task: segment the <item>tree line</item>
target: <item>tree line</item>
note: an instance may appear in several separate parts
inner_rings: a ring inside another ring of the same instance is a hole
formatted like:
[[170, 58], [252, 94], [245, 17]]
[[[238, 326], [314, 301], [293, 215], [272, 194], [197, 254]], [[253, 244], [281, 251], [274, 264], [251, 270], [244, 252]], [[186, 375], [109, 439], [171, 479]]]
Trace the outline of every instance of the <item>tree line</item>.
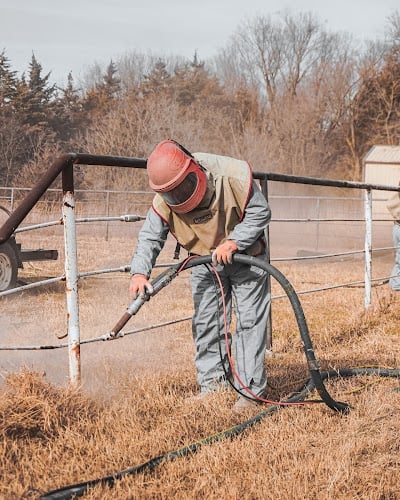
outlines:
[[[44, 75], [40, 62], [33, 54], [27, 72], [18, 77], [4, 49], [0, 54], [0, 185], [31, 185], [60, 153], [70, 152], [146, 157], [157, 142], [171, 136], [193, 151], [206, 151], [242, 158], [251, 162], [255, 170], [354, 180], [361, 180], [363, 158], [371, 146], [378, 144], [400, 145], [400, 16], [397, 11], [388, 16], [384, 39], [358, 45], [347, 33], [328, 32], [313, 13], [293, 14], [287, 11], [271, 16], [259, 16], [241, 23], [222, 49], [211, 60], [201, 61], [196, 52], [191, 60], [178, 56], [165, 57], [133, 51], [103, 67], [94, 63], [78, 86], [70, 72], [64, 88], [51, 83], [51, 73]], [[111, 168], [82, 169], [77, 178], [79, 187], [132, 189], [145, 187], [146, 180], [139, 174]]]

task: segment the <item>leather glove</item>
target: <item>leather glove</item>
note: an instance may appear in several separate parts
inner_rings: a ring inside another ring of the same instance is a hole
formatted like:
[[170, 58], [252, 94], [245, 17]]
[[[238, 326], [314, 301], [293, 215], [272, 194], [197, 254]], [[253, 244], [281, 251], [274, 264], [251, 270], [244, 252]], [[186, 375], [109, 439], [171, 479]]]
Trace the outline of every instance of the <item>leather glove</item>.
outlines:
[[132, 300], [136, 299], [138, 296], [144, 299], [146, 294], [151, 295], [154, 290], [151, 284], [146, 276], [141, 274], [134, 274], [131, 278], [129, 286], [129, 299]]
[[234, 240], [227, 240], [217, 247], [212, 254], [212, 262], [214, 265], [219, 264], [232, 264], [232, 256], [238, 249], [238, 248]]

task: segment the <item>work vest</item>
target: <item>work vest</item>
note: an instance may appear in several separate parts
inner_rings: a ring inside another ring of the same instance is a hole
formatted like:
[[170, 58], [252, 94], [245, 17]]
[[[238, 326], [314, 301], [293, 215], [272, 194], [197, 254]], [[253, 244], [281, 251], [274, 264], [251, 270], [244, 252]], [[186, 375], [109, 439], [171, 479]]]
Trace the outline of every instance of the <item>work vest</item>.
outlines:
[[204, 201], [194, 210], [186, 214], [175, 214], [159, 194], [155, 195], [153, 202], [153, 209], [168, 225], [170, 230], [180, 245], [190, 253], [198, 255], [209, 255], [217, 246], [223, 242], [234, 228], [243, 218], [245, 209], [251, 193], [252, 181], [251, 167], [247, 162], [228, 157], [204, 153], [194, 153], [194, 157], [207, 171], [209, 178], [208, 194], [214, 190], [215, 191], [206, 207]]

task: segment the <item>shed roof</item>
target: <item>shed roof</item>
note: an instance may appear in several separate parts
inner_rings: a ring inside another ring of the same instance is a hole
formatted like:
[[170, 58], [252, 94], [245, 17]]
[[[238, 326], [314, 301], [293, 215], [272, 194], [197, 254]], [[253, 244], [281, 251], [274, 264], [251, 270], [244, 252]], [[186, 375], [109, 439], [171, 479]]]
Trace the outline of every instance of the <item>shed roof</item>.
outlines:
[[373, 146], [365, 156], [364, 159], [364, 163], [373, 163], [396, 164], [400, 164], [400, 146], [380, 145], [376, 145], [378, 146]]

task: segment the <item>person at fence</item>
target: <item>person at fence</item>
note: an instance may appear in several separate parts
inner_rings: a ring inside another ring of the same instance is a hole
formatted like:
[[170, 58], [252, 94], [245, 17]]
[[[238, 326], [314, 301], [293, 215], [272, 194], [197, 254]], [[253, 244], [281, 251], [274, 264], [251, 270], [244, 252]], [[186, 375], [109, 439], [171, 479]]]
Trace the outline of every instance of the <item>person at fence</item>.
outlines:
[[[231, 340], [235, 363], [235, 369], [241, 382], [257, 397], [262, 397], [266, 387], [265, 355], [266, 347], [266, 326], [270, 305], [270, 296], [267, 285], [266, 272], [255, 266], [249, 266], [231, 261], [235, 251], [255, 256], [266, 255], [264, 232], [271, 218], [270, 208], [258, 185], [253, 179], [250, 165], [245, 161], [207, 153], [191, 153], [177, 142], [167, 139], [158, 144], [147, 159], [147, 170], [150, 186], [156, 193], [152, 204], [138, 237], [137, 245], [132, 258], [129, 292], [130, 300], [138, 295], [152, 292], [149, 276], [170, 231], [181, 246], [191, 255], [212, 255], [212, 261], [222, 280], [228, 318], [230, 323], [232, 300], [235, 307], [236, 331]], [[195, 347], [195, 363], [200, 393], [187, 399], [201, 399], [214, 391], [228, 386], [227, 376], [231, 375], [227, 368], [227, 355], [224, 337], [224, 326], [221, 308], [216, 298], [215, 277], [209, 266], [200, 265], [192, 267], [190, 278], [194, 308], [192, 331]], [[233, 411], [241, 411], [256, 404], [256, 398], [249, 399], [240, 395], [249, 393], [235, 381], [239, 396]]]
[[389, 285], [393, 291], [400, 291], [400, 193], [396, 192], [389, 200], [387, 204], [387, 208], [393, 218], [394, 222], [392, 233], [393, 239], [393, 244], [395, 248], [395, 263], [391, 273], [391, 276], [389, 280]]

